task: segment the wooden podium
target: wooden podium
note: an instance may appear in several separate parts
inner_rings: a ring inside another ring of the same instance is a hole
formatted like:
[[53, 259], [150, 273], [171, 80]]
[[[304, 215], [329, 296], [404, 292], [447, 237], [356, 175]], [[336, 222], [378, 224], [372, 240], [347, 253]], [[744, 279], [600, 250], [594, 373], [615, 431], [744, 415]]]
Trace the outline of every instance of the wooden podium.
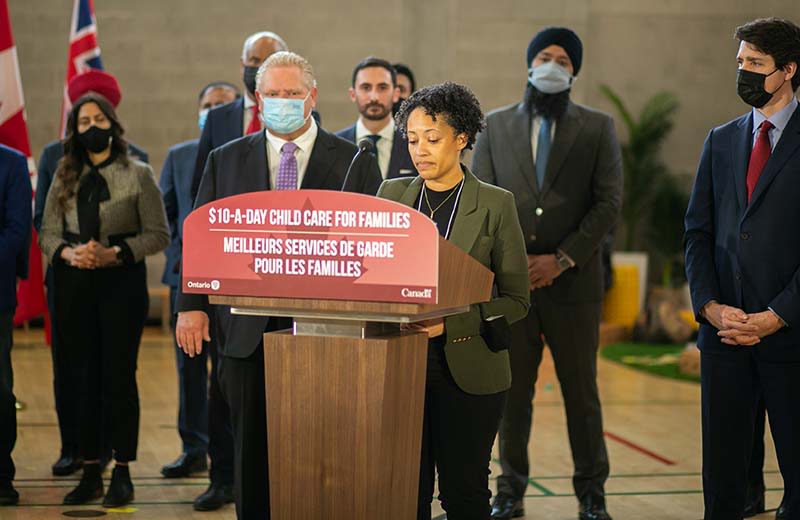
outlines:
[[293, 317], [293, 329], [264, 334], [264, 346], [271, 515], [272, 520], [409, 520], [416, 515], [427, 356], [427, 338], [424, 334], [400, 331], [400, 324], [464, 313], [471, 304], [490, 300], [494, 274], [461, 250], [440, 238], [438, 264], [438, 304], [429, 304], [223, 296], [209, 296], [211, 304], [231, 305], [234, 314]]

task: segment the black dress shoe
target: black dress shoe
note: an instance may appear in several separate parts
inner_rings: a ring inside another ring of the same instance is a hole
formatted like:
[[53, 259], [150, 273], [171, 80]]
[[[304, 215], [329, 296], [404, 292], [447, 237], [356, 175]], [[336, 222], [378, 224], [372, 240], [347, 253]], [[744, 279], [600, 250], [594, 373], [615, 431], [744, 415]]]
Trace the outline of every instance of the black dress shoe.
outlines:
[[745, 507], [743, 513], [744, 518], [755, 516], [765, 511], [765, 490], [763, 486], [747, 486], [745, 500]]
[[103, 507], [109, 508], [120, 507], [129, 504], [134, 498], [134, 490], [132, 482], [130, 478], [129, 470], [128, 466], [116, 465], [113, 470], [112, 478], [102, 504]]
[[78, 505], [86, 503], [99, 498], [103, 496], [103, 484], [99, 466], [98, 464], [85, 464], [82, 477], [77, 487], [76, 487], [63, 498], [63, 505]]
[[775, 515], [776, 520], [788, 520], [788, 516], [785, 505], [783, 499], [781, 503], [779, 506], [776, 511], [776, 517]]
[[161, 474], [166, 478], [184, 478], [193, 473], [204, 472], [208, 469], [207, 459], [205, 454], [199, 455], [190, 455], [184, 452], [172, 463], [162, 467]]
[[524, 516], [523, 500], [501, 493], [494, 498], [492, 503], [491, 516], [491, 520], [506, 520]]
[[83, 466], [83, 459], [79, 457], [74, 457], [70, 455], [63, 455], [52, 465], [52, 474], [55, 476], [67, 476], [72, 474]]
[[232, 503], [234, 500], [233, 485], [224, 485], [212, 483], [206, 491], [196, 498], [193, 504], [193, 509], [197, 511], [213, 511], [219, 509], [226, 504]]
[[0, 481], [0, 506], [10, 506], [17, 505], [19, 501], [19, 494], [13, 486], [11, 481]]
[[612, 520], [606, 510], [604, 498], [595, 498], [582, 501], [580, 505], [579, 516], [579, 520]]

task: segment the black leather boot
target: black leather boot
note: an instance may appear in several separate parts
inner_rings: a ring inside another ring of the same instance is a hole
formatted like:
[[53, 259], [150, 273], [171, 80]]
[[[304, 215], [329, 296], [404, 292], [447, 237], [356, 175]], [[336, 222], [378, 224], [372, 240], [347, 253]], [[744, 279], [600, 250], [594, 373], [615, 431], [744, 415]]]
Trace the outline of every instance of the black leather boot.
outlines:
[[103, 484], [99, 464], [93, 463], [91, 464], [84, 464], [83, 469], [83, 474], [77, 487], [76, 487], [64, 497], [63, 505], [80, 505], [99, 498], [103, 496]]
[[102, 503], [103, 507], [109, 508], [120, 507], [129, 504], [134, 498], [134, 488], [130, 476], [128, 465], [116, 465], [113, 470], [112, 477], [108, 490]]

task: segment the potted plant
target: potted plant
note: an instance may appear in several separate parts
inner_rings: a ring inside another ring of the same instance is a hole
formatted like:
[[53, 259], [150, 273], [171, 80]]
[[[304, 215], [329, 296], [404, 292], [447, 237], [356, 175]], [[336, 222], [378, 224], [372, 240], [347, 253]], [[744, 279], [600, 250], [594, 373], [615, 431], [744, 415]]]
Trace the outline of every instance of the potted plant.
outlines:
[[[650, 256], [648, 251], [658, 240], [650, 240], [654, 229], [667, 226], [660, 217], [654, 227], [653, 216], [663, 208], [669, 206], [668, 191], [676, 187], [666, 165], [660, 155], [663, 144], [674, 124], [674, 117], [679, 105], [676, 97], [668, 92], [658, 92], [646, 102], [638, 117], [634, 117], [620, 97], [607, 85], [601, 85], [600, 89], [604, 96], [615, 106], [627, 130], [628, 140], [621, 145], [623, 168], [623, 203], [621, 212], [623, 252], [613, 254], [613, 264], [621, 266], [635, 265], [638, 273], [638, 283], [619, 284], [627, 287], [617, 287], [615, 296], [631, 303], [626, 304], [628, 314], [639, 314], [644, 308], [647, 292], [648, 268]], [[619, 290], [634, 291], [634, 294], [620, 295]], [[682, 224], [682, 216], [677, 221]], [[622, 283], [621, 276], [616, 279]], [[668, 240], [672, 245], [675, 240]]]

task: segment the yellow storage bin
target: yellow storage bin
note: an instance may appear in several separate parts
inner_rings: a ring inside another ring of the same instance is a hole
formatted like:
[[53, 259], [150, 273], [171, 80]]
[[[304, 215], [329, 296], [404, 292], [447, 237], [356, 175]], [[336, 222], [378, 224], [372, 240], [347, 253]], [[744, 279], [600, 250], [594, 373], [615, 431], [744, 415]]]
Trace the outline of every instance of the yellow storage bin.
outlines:
[[603, 321], [632, 328], [638, 317], [640, 306], [640, 283], [639, 268], [634, 265], [613, 265], [614, 277], [614, 284], [605, 297], [603, 307]]

